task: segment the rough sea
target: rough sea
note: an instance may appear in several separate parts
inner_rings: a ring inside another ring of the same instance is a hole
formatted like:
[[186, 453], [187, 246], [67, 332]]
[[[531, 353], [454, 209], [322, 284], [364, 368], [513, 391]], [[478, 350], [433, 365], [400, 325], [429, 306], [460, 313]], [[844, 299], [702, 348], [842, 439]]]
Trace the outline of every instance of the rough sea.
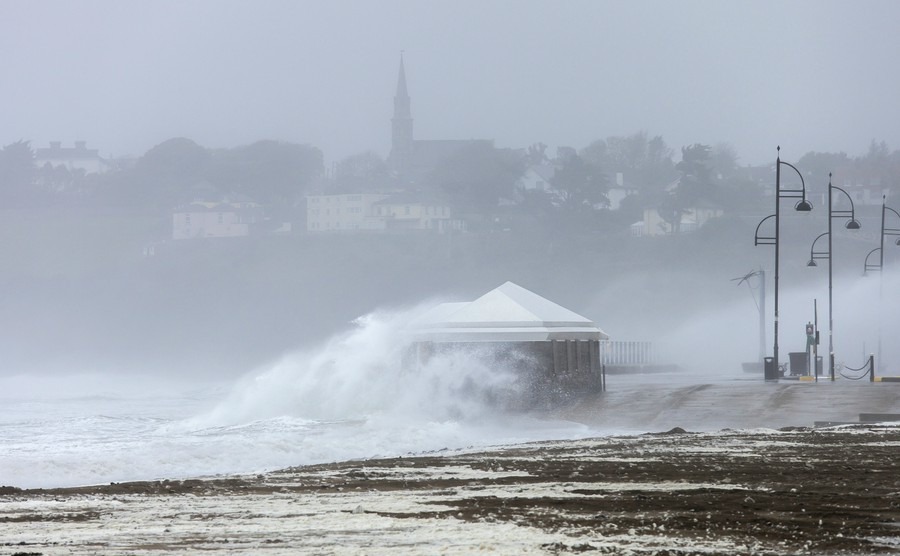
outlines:
[[398, 331], [407, 316], [382, 314], [360, 318], [352, 329], [315, 348], [290, 353], [239, 378], [201, 379], [161, 372], [157, 376], [74, 371], [70, 374], [17, 373], [8, 369], [0, 378], [0, 487], [41, 488], [261, 472], [299, 465], [511, 444], [535, 440], [580, 438], [597, 433], [582, 424], [499, 410], [484, 394], [506, 387], [513, 375], [511, 369], [485, 368], [468, 360], [438, 359], [416, 373], [404, 372], [398, 362], [405, 346]]

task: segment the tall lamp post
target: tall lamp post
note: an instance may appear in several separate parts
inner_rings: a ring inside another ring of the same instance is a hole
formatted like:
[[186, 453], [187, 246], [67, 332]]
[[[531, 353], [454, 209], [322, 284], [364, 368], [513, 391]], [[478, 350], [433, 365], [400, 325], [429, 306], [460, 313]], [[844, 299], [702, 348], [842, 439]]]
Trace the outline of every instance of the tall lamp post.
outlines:
[[[801, 199], [795, 205], [795, 210], [802, 212], [808, 212], [812, 210], [812, 205], [806, 198], [806, 189], [802, 174], [795, 166], [780, 159], [780, 146], [777, 147], [775, 200], [775, 213], [764, 218], [758, 224], [755, 234], [755, 245], [775, 245], [774, 284], [774, 339], [772, 376], [769, 375], [764, 366], [765, 378], [770, 379], [776, 378], [779, 366], [779, 260], [780, 200], [784, 198], [796, 198]], [[782, 164], [794, 170], [801, 182], [801, 189], [781, 189], [781, 170]], [[775, 218], [775, 232], [773, 236], [760, 236], [760, 228], [764, 222], [771, 218]]]
[[[900, 214], [895, 210], [886, 206], [886, 196], [883, 196], [883, 202], [881, 216], [881, 222], [880, 245], [868, 253], [864, 262], [864, 274], [868, 271], [877, 271], [881, 273], [879, 284], [879, 313], [878, 332], [877, 355], [879, 369], [879, 373], [883, 370], [882, 345], [883, 283], [884, 245], [885, 235], [897, 236], [896, 245], [900, 246], [900, 228], [886, 228], [885, 223], [887, 210], [891, 212], [900, 219]], [[879, 259], [877, 263], [869, 263], [869, 258], [875, 251], [879, 252]]]
[[[832, 221], [836, 218], [849, 218], [845, 225], [846, 229], [855, 230], [860, 229], [860, 224], [855, 218], [855, 211], [852, 197], [842, 188], [832, 185], [831, 174], [829, 174], [828, 195], [828, 231], [816, 237], [812, 244], [808, 266], [816, 267], [816, 259], [827, 258], [828, 262], [828, 280], [829, 344], [829, 364], [830, 380], [835, 381], [833, 338], [833, 246]], [[843, 193], [850, 202], [850, 210], [833, 210], [833, 189]], [[828, 236], [828, 244], [827, 251], [815, 251], [815, 243], [823, 236]]]

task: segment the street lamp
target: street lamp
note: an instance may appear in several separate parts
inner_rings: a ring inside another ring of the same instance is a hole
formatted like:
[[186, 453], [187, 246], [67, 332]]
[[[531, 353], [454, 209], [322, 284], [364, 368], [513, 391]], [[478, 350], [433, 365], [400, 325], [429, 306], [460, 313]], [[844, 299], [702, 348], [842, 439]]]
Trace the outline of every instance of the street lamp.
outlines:
[[[885, 221], [886, 212], [890, 211], [900, 219], [900, 213], [893, 209], [886, 206], [886, 196], [883, 196], [883, 201], [881, 219], [880, 246], [870, 251], [866, 256], [864, 263], [864, 276], [867, 271], [875, 271], [882, 272], [884, 261], [884, 240], [886, 235], [897, 236], [896, 245], [900, 246], [900, 228], [885, 228]], [[883, 272], [879, 281], [879, 312], [878, 333], [877, 356], [879, 368], [879, 373], [883, 370], [882, 347], [883, 283]], [[875, 251], [879, 252], [879, 259], [877, 263], [869, 263], [869, 258]]]
[[[847, 218], [848, 220], [845, 225], [846, 229], [855, 230], [860, 229], [861, 225], [855, 218], [855, 210], [852, 198], [846, 191], [839, 187], [832, 185], [832, 176], [829, 172], [828, 197], [828, 231], [816, 237], [811, 247], [810, 259], [807, 265], [812, 267], [817, 266], [816, 259], [828, 258], [828, 300], [829, 322], [829, 358], [830, 380], [835, 381], [833, 338], [833, 245], [832, 222], [834, 218]], [[843, 193], [850, 202], [850, 210], [833, 210], [833, 189]], [[822, 236], [828, 236], [828, 244], [827, 251], [815, 251], [815, 244]]]
[[[800, 198], [793, 208], [800, 212], [808, 212], [812, 210], [812, 205], [806, 198], [806, 189], [802, 174], [795, 166], [780, 159], [780, 146], [777, 146], [775, 201], [775, 214], [767, 216], [760, 221], [756, 229], [754, 241], [756, 245], [775, 245], [774, 286], [774, 339], [772, 376], [764, 369], [766, 380], [777, 378], [777, 374], [779, 366], [779, 347], [778, 343], [779, 335], [779, 243], [780, 221], [780, 199], [785, 198]], [[800, 179], [801, 183], [801, 189], [781, 189], [781, 168], [782, 164], [794, 170]], [[775, 218], [775, 232], [773, 236], [760, 236], [760, 228], [764, 222], [771, 218]]]

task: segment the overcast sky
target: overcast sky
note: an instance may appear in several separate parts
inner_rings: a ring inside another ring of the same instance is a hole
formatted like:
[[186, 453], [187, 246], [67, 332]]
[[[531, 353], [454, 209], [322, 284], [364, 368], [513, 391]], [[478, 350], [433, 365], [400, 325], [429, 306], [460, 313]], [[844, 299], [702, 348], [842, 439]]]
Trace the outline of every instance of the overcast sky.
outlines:
[[873, 138], [900, 149], [900, 2], [890, 0], [812, 1], [540, 1], [534, 0], [362, 1], [84, 0], [78, 1], [2, 0], [0, 10], [0, 146], [24, 138], [38, 148], [53, 140], [83, 140], [106, 156], [139, 155], [168, 138], [186, 136], [207, 147], [231, 147], [267, 138], [312, 144], [322, 149], [328, 162], [369, 149], [386, 156], [390, 147], [390, 119], [400, 53], [403, 49], [417, 139], [493, 139], [499, 147], [522, 147], [537, 142], [581, 148], [596, 139], [642, 131], [661, 136], [676, 150], [689, 143], [731, 143], [745, 165], [773, 161], [778, 143], [786, 160], [795, 160], [810, 150], [864, 154]]

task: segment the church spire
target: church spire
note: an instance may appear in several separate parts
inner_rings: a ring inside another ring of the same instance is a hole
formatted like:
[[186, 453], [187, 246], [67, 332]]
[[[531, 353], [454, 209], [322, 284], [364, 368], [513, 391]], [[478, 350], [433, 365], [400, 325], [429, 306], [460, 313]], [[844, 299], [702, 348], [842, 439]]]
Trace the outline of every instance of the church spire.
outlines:
[[413, 120], [411, 114], [411, 103], [407, 88], [403, 55], [401, 51], [400, 64], [396, 92], [394, 98], [394, 112], [392, 120], [392, 148], [389, 157], [389, 163], [396, 172], [402, 173], [407, 169], [413, 150]]
[[396, 93], [394, 97], [394, 119], [403, 118], [411, 118], [411, 107], [410, 99], [407, 88], [403, 55], [401, 51], [400, 66], [398, 76]]

